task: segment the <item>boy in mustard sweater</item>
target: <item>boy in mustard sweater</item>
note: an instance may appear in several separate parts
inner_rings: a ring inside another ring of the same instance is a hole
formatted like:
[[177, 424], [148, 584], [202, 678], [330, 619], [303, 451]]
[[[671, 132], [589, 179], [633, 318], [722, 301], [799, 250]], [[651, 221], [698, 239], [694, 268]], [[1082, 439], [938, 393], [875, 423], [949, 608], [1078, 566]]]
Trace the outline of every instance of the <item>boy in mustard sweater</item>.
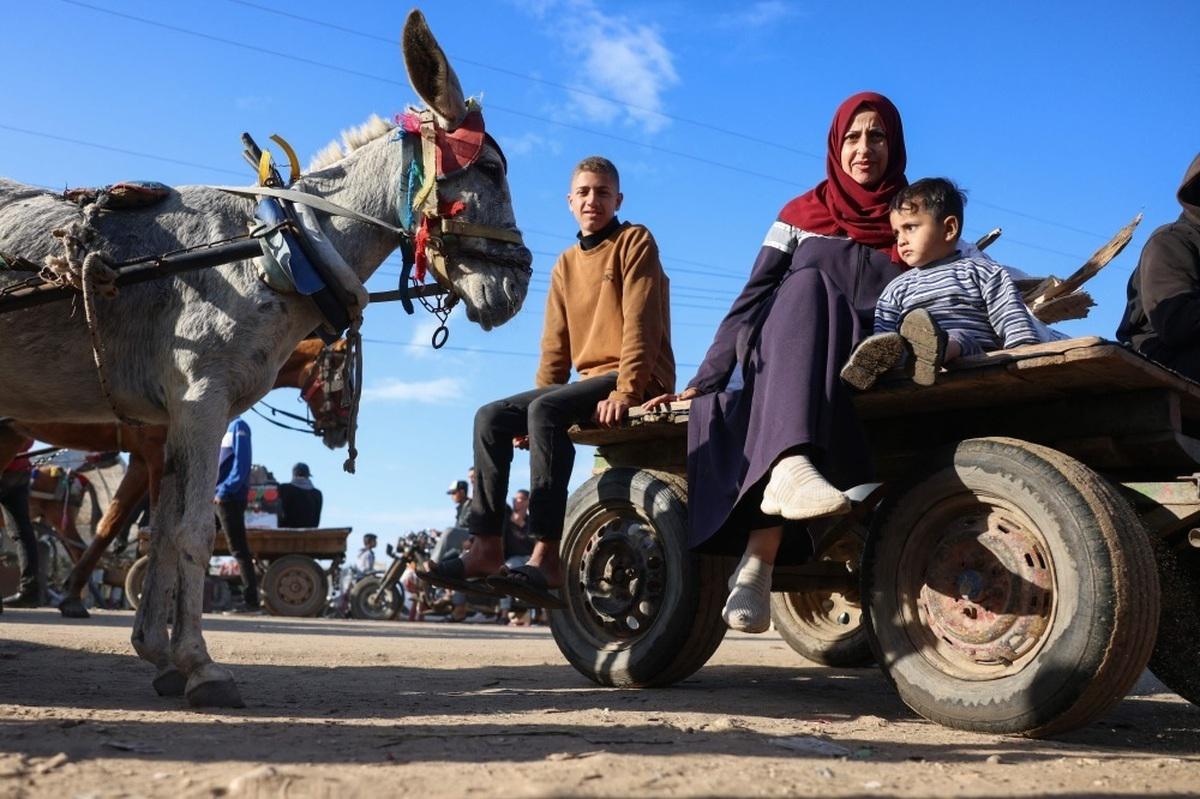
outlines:
[[[673, 389], [676, 371], [670, 340], [668, 279], [662, 268], [655, 240], [645, 227], [616, 219], [622, 200], [617, 169], [607, 158], [588, 157], [573, 170], [568, 204], [579, 225], [578, 243], [561, 254], [553, 268], [534, 389], [482, 406], [475, 416], [474, 463], [478, 479], [468, 523], [476, 542], [466, 556], [443, 561], [424, 574], [432, 584], [474, 592], [508, 594], [537, 607], [563, 607], [561, 599], [552, 592], [564, 583], [558, 549], [563, 529], [568, 485], [576, 452], [566, 432], [572, 424], [592, 420], [605, 427], [618, 425], [630, 407]], [[503, 533], [509, 475], [514, 447], [529, 448], [531, 477], [527, 532], [537, 541], [526, 566], [504, 570]], [[568, 382], [573, 367], [580, 379]]]

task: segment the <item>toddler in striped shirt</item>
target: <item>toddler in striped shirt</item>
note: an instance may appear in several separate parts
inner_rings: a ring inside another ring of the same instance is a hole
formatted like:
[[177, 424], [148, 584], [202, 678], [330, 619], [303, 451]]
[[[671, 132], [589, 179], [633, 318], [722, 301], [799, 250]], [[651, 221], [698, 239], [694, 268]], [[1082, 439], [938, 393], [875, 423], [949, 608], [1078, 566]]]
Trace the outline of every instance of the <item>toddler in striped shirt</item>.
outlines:
[[952, 182], [943, 178], [924, 178], [899, 191], [891, 202], [890, 218], [900, 257], [910, 268], [887, 285], [877, 301], [873, 334], [857, 347], [840, 373], [843, 380], [860, 391], [870, 388], [881, 374], [906, 361], [914, 383], [932, 386], [942, 365], [963, 356], [1051, 340], [1056, 335], [1030, 313], [1006, 268], [977, 252], [967, 253], [959, 241], [963, 219], [964, 195]]

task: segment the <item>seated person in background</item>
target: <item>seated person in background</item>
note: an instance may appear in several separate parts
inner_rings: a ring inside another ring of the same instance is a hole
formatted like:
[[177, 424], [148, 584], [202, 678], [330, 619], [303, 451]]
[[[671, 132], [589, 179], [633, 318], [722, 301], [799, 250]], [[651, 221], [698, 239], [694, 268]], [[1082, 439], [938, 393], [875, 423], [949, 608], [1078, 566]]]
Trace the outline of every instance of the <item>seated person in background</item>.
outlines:
[[[563, 607], [562, 600], [551, 591], [564, 585], [559, 549], [575, 450], [567, 432], [573, 424], [593, 420], [605, 427], [617, 426], [631, 407], [674, 388], [675, 364], [670, 340], [669, 281], [661, 265], [657, 244], [647, 227], [617, 219], [623, 198], [617, 168], [605, 158], [589, 157], [580, 162], [572, 173], [567, 203], [578, 225], [578, 242], [561, 254], [552, 269], [535, 388], [482, 406], [475, 416], [474, 465], [478, 476], [468, 524], [477, 541], [468, 556], [435, 564], [422, 577], [435, 585], [472, 591], [472, 579], [481, 589], [516, 597], [536, 607]], [[530, 450], [530, 491], [527, 534], [536, 541], [526, 565], [504, 570], [505, 501], [515, 445]], [[580, 379], [569, 383], [573, 367]]]
[[933, 385], [942, 363], [982, 352], [1053, 340], [1059, 336], [1031, 314], [1005, 267], [986, 257], [966, 254], [959, 242], [963, 221], [964, 195], [951, 181], [941, 178], [924, 178], [900, 190], [891, 201], [890, 219], [901, 258], [910, 268], [886, 285], [876, 305], [874, 333], [857, 347], [840, 373], [843, 380], [861, 391], [870, 388], [880, 375], [908, 360], [913, 381], [921, 385]]
[[291, 482], [279, 486], [280, 509], [278, 515], [278, 523], [280, 527], [291, 528], [312, 528], [319, 527], [323, 501], [322, 492], [313, 486], [309, 467], [304, 463], [297, 463], [293, 468]]
[[1148, 357], [1194, 380], [1200, 380], [1200, 154], [1189, 165], [1176, 196], [1183, 210], [1177, 221], [1157, 228], [1147, 241], [1128, 284], [1126, 313], [1117, 331], [1117, 338]]

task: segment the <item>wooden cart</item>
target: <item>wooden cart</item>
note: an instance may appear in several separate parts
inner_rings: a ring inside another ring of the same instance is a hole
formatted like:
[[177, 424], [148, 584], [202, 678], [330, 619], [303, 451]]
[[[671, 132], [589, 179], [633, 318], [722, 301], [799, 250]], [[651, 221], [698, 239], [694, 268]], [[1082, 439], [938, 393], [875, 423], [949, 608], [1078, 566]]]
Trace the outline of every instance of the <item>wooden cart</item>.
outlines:
[[[260, 574], [260, 591], [264, 605], [273, 615], [292, 616], [317, 616], [325, 604], [329, 589], [329, 580], [335, 579], [346, 552], [346, 541], [353, 528], [268, 528], [248, 527], [247, 540]], [[136, 608], [148, 563], [149, 538], [144, 534], [139, 540], [139, 557], [126, 577], [126, 591], [131, 603]], [[230, 555], [228, 543], [223, 533], [217, 531], [212, 555]], [[330, 566], [324, 570], [317, 560], [330, 560]]]
[[[780, 561], [774, 574], [773, 614], [777, 628], [796, 650], [820, 662], [846, 666], [875, 659], [909, 706], [927, 718], [956, 728], [1044, 736], [1080, 727], [1122, 698], [1148, 663], [1158, 677], [1187, 699], [1200, 700], [1200, 386], [1101, 338], [1081, 338], [967, 358], [926, 389], [895, 375], [855, 400], [872, 445], [881, 484], [860, 488], [851, 515], [808, 525], [816, 556]], [[550, 614], [557, 645], [578, 670], [601, 684], [635, 686], [672, 684], [704, 665], [726, 632], [719, 615], [732, 560], [687, 552], [685, 441], [688, 405], [679, 402], [665, 412], [635, 413], [622, 429], [574, 429], [575, 442], [598, 445], [597, 472], [569, 500], [562, 550], [568, 573], [565, 610]]]

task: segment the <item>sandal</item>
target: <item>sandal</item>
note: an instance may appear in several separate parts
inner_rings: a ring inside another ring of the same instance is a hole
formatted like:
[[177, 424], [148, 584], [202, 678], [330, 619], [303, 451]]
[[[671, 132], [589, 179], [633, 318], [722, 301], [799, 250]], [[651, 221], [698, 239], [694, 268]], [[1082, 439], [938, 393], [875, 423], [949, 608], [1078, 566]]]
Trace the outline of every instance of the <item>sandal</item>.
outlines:
[[500, 574], [486, 578], [487, 585], [498, 593], [516, 598], [530, 607], [558, 610], [567, 608], [566, 603], [549, 588], [545, 576], [535, 567], [526, 565], [510, 569], [504, 569]]
[[440, 562], [428, 571], [417, 570], [416, 574], [418, 578], [433, 586], [452, 590], [461, 591], [489, 596], [502, 596], [503, 594], [495, 590], [486, 582], [488, 578], [465, 578], [465, 562], [459, 556], [453, 556]]

